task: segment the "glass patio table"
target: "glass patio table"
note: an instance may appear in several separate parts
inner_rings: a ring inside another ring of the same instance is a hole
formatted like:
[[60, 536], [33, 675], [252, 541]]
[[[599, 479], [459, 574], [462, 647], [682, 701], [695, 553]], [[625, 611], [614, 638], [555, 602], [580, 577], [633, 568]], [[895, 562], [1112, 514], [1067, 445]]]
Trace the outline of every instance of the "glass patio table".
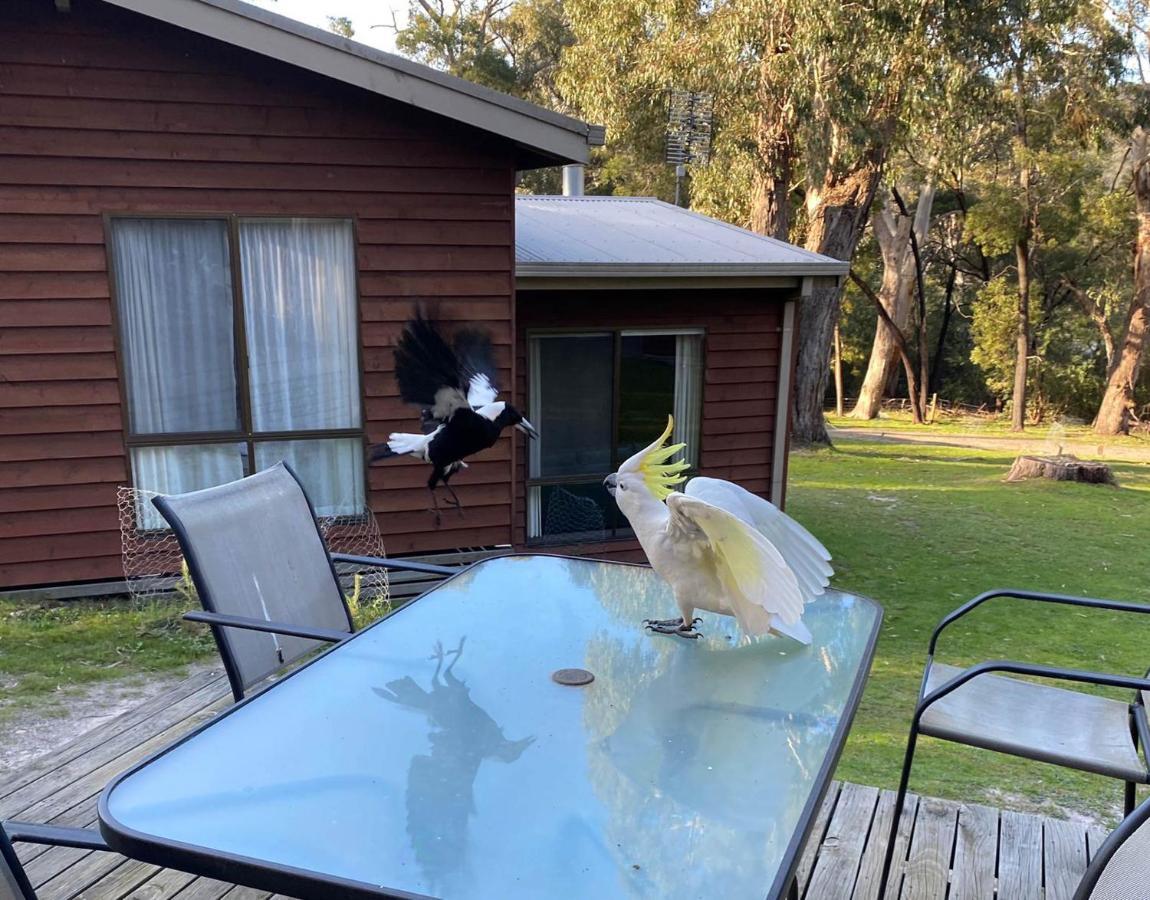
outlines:
[[[871, 661], [882, 610], [868, 599], [832, 591], [808, 607], [804, 618], [814, 637], [808, 648], [783, 638], [740, 639], [733, 619], [704, 614], [700, 641], [646, 633], [641, 619], [675, 614], [669, 591], [651, 568], [553, 556], [513, 556], [478, 563], [114, 780], [100, 797], [100, 828], [110, 846], [128, 856], [296, 897], [595, 898], [785, 897], [858, 703]], [[587, 670], [595, 680], [579, 687], [559, 684], [552, 674], [568, 668]]]

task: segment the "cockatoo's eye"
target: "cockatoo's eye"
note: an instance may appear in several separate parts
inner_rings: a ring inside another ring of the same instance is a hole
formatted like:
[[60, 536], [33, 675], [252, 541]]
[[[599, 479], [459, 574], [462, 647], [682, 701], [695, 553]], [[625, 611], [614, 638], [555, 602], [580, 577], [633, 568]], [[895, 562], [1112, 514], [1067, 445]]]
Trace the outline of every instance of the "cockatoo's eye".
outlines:
[[625, 491], [628, 489], [626, 484], [624, 483], [619, 483], [617, 486], [618, 490]]

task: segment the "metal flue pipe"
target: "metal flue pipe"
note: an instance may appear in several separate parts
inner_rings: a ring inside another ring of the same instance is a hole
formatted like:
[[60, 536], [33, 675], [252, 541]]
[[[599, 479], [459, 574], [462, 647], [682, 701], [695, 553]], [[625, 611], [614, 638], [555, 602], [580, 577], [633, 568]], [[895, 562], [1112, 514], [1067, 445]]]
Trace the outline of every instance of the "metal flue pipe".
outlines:
[[572, 164], [563, 166], [563, 185], [562, 190], [563, 196], [584, 196], [584, 166], [579, 164]]

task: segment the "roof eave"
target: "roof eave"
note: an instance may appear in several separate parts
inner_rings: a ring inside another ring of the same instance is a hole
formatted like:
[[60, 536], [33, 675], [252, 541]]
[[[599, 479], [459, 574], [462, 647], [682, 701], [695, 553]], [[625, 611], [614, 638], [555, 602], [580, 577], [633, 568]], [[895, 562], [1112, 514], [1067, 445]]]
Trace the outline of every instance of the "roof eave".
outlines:
[[711, 279], [725, 277], [746, 279], [751, 278], [845, 276], [849, 271], [849, 263], [828, 259], [821, 261], [786, 263], [662, 263], [658, 264], [554, 263], [517, 263], [516, 278], [690, 278], [694, 277]]
[[376, 50], [236, 0], [102, 0], [107, 3], [337, 80], [506, 138], [526, 148], [551, 156], [558, 162], [588, 162], [590, 138], [595, 130], [588, 124], [381, 51]]

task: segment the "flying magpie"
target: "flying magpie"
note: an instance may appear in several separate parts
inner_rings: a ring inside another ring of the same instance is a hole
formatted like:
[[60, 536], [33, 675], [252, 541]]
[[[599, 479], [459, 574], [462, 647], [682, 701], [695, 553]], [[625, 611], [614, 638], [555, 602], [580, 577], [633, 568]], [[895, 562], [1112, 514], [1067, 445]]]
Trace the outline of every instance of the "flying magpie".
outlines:
[[403, 401], [421, 406], [422, 433], [392, 433], [386, 442], [370, 447], [369, 462], [405, 454], [433, 465], [427, 485], [432, 495], [432, 511], [440, 518], [435, 489], [440, 482], [448, 491], [453, 505], [462, 512], [462, 504], [448, 480], [466, 464], [465, 458], [494, 445], [505, 427], [514, 426], [532, 438], [539, 437], [535, 429], [510, 403], [499, 401], [491, 341], [488, 333], [472, 329], [459, 330], [449, 346], [435, 323], [420, 310], [406, 326], [395, 348], [395, 374]]

